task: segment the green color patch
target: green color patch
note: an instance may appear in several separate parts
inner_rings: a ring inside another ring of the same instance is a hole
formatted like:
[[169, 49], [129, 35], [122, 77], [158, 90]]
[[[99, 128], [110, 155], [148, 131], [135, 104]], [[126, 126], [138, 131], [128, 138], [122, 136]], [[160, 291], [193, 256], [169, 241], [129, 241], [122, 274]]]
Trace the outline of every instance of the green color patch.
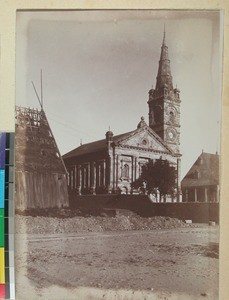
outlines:
[[4, 242], [4, 209], [0, 209], [0, 247], [3, 247], [5, 243]]

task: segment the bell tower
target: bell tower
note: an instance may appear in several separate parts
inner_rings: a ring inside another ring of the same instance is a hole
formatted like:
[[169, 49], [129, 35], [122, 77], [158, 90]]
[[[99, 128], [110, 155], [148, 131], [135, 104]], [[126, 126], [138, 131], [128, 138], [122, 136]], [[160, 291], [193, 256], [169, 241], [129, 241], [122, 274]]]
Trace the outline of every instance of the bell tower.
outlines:
[[172, 75], [171, 76], [170, 62], [168, 52], [168, 47], [166, 44], [165, 29], [161, 49], [161, 51], [155, 89], [152, 88], [149, 92], [149, 98], [148, 102], [149, 108], [149, 125], [168, 145], [176, 154], [180, 154], [179, 144], [180, 146], [180, 92], [178, 88], [173, 88]]

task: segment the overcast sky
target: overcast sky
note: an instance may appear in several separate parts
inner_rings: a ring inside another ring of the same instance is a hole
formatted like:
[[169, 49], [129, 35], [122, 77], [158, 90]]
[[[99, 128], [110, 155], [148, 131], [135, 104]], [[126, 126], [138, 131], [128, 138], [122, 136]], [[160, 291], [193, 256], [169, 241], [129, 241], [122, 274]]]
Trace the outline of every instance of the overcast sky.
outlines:
[[144, 116], [148, 124], [148, 92], [150, 88], [155, 86], [164, 27], [164, 22], [166, 27], [166, 38], [170, 56], [173, 84], [180, 89], [181, 105], [181, 130], [182, 178], [203, 150], [212, 154], [220, 150], [220, 142], [221, 70], [222, 43], [220, 14], [216, 11], [161, 11], [138, 10], [134, 11], [57, 11], [17, 12], [16, 47], [16, 105], [37, 108], [39, 104], [31, 83], [33, 81], [40, 95], [40, 70], [43, 69], [43, 87], [44, 109], [62, 155], [80, 145], [80, 139], [85, 143], [104, 138], [109, 126], [115, 135], [136, 129], [141, 116]]

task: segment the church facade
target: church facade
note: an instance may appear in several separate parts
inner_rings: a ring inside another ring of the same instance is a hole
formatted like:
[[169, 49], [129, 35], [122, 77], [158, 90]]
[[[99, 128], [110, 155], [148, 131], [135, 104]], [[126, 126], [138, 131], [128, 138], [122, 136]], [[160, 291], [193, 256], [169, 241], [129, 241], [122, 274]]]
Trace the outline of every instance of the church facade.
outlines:
[[181, 156], [179, 147], [180, 143], [180, 91], [173, 87], [169, 56], [164, 33], [158, 70], [155, 89], [150, 89], [148, 102], [149, 110], [149, 126], [142, 117], [135, 130], [119, 135], [115, 135], [110, 131], [106, 132], [104, 139], [90, 143], [82, 145], [65, 154], [63, 157], [64, 162], [68, 171], [69, 177], [68, 185], [70, 198], [78, 194], [125, 193], [129, 194], [133, 192], [131, 185], [140, 175], [142, 166], [150, 160], [165, 159], [169, 161], [171, 165], [176, 167], [177, 173], [177, 195], [180, 195], [180, 160]]

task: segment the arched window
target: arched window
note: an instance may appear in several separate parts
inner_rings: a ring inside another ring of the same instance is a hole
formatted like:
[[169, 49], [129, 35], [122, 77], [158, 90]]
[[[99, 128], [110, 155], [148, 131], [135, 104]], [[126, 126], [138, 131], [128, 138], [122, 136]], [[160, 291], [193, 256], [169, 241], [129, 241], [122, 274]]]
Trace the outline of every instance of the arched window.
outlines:
[[170, 111], [170, 122], [173, 123], [174, 123], [175, 119], [175, 116], [173, 111]]
[[128, 164], [124, 164], [123, 168], [122, 169], [122, 177], [125, 178], [129, 178], [129, 168]]

